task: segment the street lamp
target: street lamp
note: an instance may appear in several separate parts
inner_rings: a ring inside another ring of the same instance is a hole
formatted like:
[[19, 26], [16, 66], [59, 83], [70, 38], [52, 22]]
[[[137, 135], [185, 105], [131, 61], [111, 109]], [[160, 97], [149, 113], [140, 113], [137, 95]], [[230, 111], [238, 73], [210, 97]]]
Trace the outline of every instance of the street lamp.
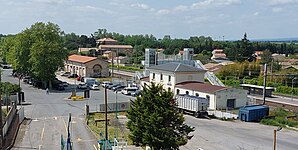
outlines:
[[273, 150], [276, 150], [276, 135], [277, 131], [283, 130], [282, 129], [282, 127], [278, 127], [277, 129], [274, 129], [274, 137], [273, 146]]
[[294, 81], [296, 78], [295, 76], [292, 80], [292, 88], [291, 92], [292, 90], [291, 95], [291, 99], [293, 102], [293, 91]]

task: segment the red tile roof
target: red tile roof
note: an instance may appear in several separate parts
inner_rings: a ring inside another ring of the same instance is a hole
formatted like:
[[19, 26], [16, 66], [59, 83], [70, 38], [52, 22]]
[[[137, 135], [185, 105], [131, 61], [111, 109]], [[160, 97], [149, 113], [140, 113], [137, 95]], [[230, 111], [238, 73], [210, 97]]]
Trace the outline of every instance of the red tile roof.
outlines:
[[111, 38], [101, 38], [103, 39], [99, 39], [96, 41], [105, 42], [116, 42], [118, 41]]
[[208, 84], [207, 84], [200, 82], [195, 82], [191, 81], [189, 82], [184, 82], [176, 84], [175, 88], [180, 88], [192, 90], [198, 91], [206, 93], [216, 93], [214, 92], [219, 91], [223, 90], [228, 89], [227, 87], [219, 86]]
[[89, 57], [87, 56], [75, 55], [75, 54], [68, 57], [68, 61], [72, 61], [82, 63], [86, 63], [90, 61], [95, 60], [98, 58], [96, 57]]

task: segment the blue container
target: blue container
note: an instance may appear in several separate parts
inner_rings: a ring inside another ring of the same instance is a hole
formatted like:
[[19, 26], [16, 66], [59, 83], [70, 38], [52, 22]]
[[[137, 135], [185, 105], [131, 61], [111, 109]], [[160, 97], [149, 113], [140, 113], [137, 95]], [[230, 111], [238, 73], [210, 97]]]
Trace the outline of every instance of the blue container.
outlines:
[[250, 122], [255, 121], [259, 121], [266, 116], [270, 115], [269, 114], [269, 107], [265, 105], [254, 105], [250, 106], [247, 106], [240, 108], [239, 113], [239, 119], [242, 121]]

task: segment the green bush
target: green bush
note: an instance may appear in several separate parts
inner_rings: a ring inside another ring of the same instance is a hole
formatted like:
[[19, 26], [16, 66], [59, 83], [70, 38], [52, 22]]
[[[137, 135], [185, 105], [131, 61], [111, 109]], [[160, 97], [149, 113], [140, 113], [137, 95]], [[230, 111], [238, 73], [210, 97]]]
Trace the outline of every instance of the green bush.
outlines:
[[261, 123], [267, 125], [277, 126], [284, 127], [287, 125], [291, 127], [294, 127], [298, 125], [298, 121], [293, 120], [289, 120], [288, 121], [287, 116], [293, 115], [294, 114], [290, 112], [283, 109], [278, 109], [270, 113], [275, 117], [270, 118], [266, 118], [261, 120]]

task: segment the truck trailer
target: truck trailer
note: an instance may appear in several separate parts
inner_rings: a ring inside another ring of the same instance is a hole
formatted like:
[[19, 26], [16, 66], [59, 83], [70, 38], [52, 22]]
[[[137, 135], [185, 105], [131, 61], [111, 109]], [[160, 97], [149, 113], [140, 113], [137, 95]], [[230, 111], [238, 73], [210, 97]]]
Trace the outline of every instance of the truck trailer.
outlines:
[[207, 99], [202, 97], [194, 96], [192, 96], [185, 94], [181, 95], [176, 95], [175, 98], [176, 103], [178, 108], [180, 112], [188, 112], [192, 114], [196, 117], [207, 117], [208, 115], [207, 109], [209, 104]]

